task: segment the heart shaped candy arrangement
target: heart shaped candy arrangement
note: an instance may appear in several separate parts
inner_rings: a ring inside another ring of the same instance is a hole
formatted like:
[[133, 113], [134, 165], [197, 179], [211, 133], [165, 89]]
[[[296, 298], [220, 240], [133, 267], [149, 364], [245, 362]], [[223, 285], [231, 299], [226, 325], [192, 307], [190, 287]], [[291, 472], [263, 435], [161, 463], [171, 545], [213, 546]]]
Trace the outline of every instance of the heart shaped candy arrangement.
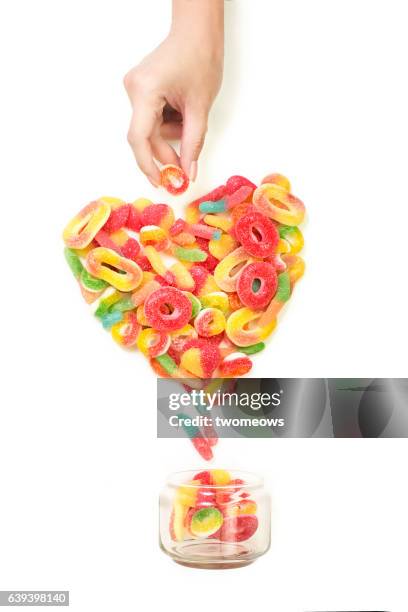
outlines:
[[[163, 377], [191, 378], [236, 377], [247, 374], [252, 368], [251, 356], [265, 348], [264, 341], [275, 329], [278, 314], [291, 295], [295, 284], [304, 272], [304, 262], [298, 254], [303, 246], [303, 235], [297, 226], [303, 221], [305, 211], [303, 203], [292, 195], [288, 179], [278, 174], [270, 174], [258, 186], [242, 176], [231, 176], [226, 183], [189, 204], [184, 219], [176, 219], [170, 206], [141, 198], [130, 204], [116, 198], [104, 197], [87, 205], [70, 222], [64, 230], [65, 256], [86, 301], [91, 304], [98, 300], [95, 315], [118, 343], [128, 349], [139, 349], [149, 360], [156, 373]], [[165, 166], [162, 170], [162, 186], [175, 196], [188, 188], [188, 179], [181, 169], [174, 166]]]

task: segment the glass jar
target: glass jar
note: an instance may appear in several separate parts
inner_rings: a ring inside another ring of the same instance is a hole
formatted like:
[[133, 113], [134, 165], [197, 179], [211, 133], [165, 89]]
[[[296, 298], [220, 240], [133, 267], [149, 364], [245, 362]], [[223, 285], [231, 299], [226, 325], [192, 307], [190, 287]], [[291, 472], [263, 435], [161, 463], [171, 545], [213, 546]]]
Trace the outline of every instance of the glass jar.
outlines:
[[268, 551], [270, 544], [270, 499], [263, 487], [262, 478], [248, 472], [219, 470], [215, 469], [200, 472], [188, 471], [171, 474], [160, 497], [160, 542], [162, 550], [175, 561], [186, 566], [210, 569], [220, 569], [246, 566]]

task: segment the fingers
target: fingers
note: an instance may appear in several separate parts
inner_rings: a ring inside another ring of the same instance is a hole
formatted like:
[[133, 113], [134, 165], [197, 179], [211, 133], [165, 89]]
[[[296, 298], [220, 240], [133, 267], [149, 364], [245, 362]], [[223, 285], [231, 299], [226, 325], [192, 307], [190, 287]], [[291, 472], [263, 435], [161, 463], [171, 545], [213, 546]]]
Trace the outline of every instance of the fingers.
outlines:
[[172, 164], [178, 166], [180, 165], [180, 161], [179, 157], [176, 152], [170, 144], [164, 140], [160, 133], [159, 133], [151, 138], [152, 149], [154, 157], [164, 165], [168, 164]]
[[137, 164], [141, 170], [156, 188], [160, 183], [160, 172], [154, 160], [154, 153], [151, 139], [158, 131], [161, 119], [162, 108], [159, 101], [152, 102], [144, 99], [133, 100], [133, 113], [128, 133], [128, 141], [133, 151]]
[[165, 140], [174, 141], [180, 141], [182, 136], [182, 123], [164, 122], [160, 129], [161, 135]]
[[192, 181], [195, 180], [197, 172], [197, 161], [203, 146], [207, 129], [208, 114], [205, 110], [192, 107], [186, 109], [184, 116], [184, 121], [181, 144], [181, 163], [182, 167]]

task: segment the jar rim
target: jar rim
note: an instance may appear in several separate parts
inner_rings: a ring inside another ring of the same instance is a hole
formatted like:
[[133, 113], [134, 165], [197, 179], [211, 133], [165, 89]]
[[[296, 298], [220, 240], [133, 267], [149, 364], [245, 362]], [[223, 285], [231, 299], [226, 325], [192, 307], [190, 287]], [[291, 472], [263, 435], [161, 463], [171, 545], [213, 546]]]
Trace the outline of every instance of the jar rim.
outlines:
[[168, 475], [166, 481], [167, 486], [174, 488], [177, 488], [181, 486], [189, 488], [196, 489], [205, 486], [206, 489], [228, 489], [232, 490], [237, 489], [257, 489], [263, 487], [264, 482], [262, 476], [243, 470], [226, 470], [233, 476], [232, 480], [239, 479], [244, 480], [244, 484], [234, 484], [218, 485], [212, 484], [206, 485], [191, 482], [195, 474], [205, 471], [211, 471], [211, 467], [210, 469], [182, 470], [184, 471], [174, 472]]

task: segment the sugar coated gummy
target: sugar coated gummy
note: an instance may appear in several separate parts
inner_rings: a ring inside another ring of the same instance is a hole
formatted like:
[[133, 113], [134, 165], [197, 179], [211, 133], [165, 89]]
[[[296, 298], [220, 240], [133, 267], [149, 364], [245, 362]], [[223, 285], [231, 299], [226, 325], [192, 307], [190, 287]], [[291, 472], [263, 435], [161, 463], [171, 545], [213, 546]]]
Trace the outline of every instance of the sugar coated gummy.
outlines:
[[[142, 351], [158, 376], [196, 380], [196, 385], [205, 385], [205, 380], [243, 376], [251, 372], [253, 355], [264, 350], [266, 339], [272, 334], [281, 311], [292, 295], [295, 286], [304, 273], [305, 265], [299, 254], [305, 243], [299, 226], [305, 215], [305, 205], [292, 193], [290, 181], [280, 173], [269, 173], [258, 185], [242, 175], [233, 175], [223, 184], [187, 203], [184, 215], [176, 219], [171, 206], [165, 202], [155, 203], [146, 198], [138, 198], [132, 202], [111, 196], [104, 196], [88, 204], [68, 223], [63, 232], [65, 258], [84, 300], [89, 304], [95, 303], [94, 315], [122, 348]], [[161, 185], [173, 196], [186, 191], [190, 181], [182, 169], [172, 164], [161, 169]], [[204, 459], [210, 459], [218, 435], [209, 424], [208, 429], [190, 431], [191, 442]], [[208, 507], [210, 498], [203, 488], [200, 494]], [[232, 530], [232, 523], [224, 529], [224, 536]], [[244, 531], [250, 528], [243, 524]]]
[[159, 331], [172, 331], [183, 327], [187, 324], [191, 317], [192, 307], [190, 300], [178, 289], [171, 287], [162, 287], [149, 295], [145, 303], [145, 315], [151, 327]]
[[259, 310], [266, 307], [274, 296], [277, 290], [278, 284], [278, 278], [274, 267], [269, 262], [257, 261], [247, 265], [242, 271], [237, 281], [237, 292], [240, 299], [243, 304], [254, 310]]
[[235, 234], [236, 238], [242, 245], [249, 254], [259, 258], [266, 257], [274, 252], [278, 244], [279, 238], [279, 233], [274, 223], [266, 216], [258, 212], [254, 211], [240, 218], [235, 227]]
[[161, 184], [170, 194], [175, 195], [179, 195], [185, 192], [189, 185], [189, 179], [185, 173], [179, 166], [171, 165], [165, 165], [161, 170], [160, 177], [161, 175]]

